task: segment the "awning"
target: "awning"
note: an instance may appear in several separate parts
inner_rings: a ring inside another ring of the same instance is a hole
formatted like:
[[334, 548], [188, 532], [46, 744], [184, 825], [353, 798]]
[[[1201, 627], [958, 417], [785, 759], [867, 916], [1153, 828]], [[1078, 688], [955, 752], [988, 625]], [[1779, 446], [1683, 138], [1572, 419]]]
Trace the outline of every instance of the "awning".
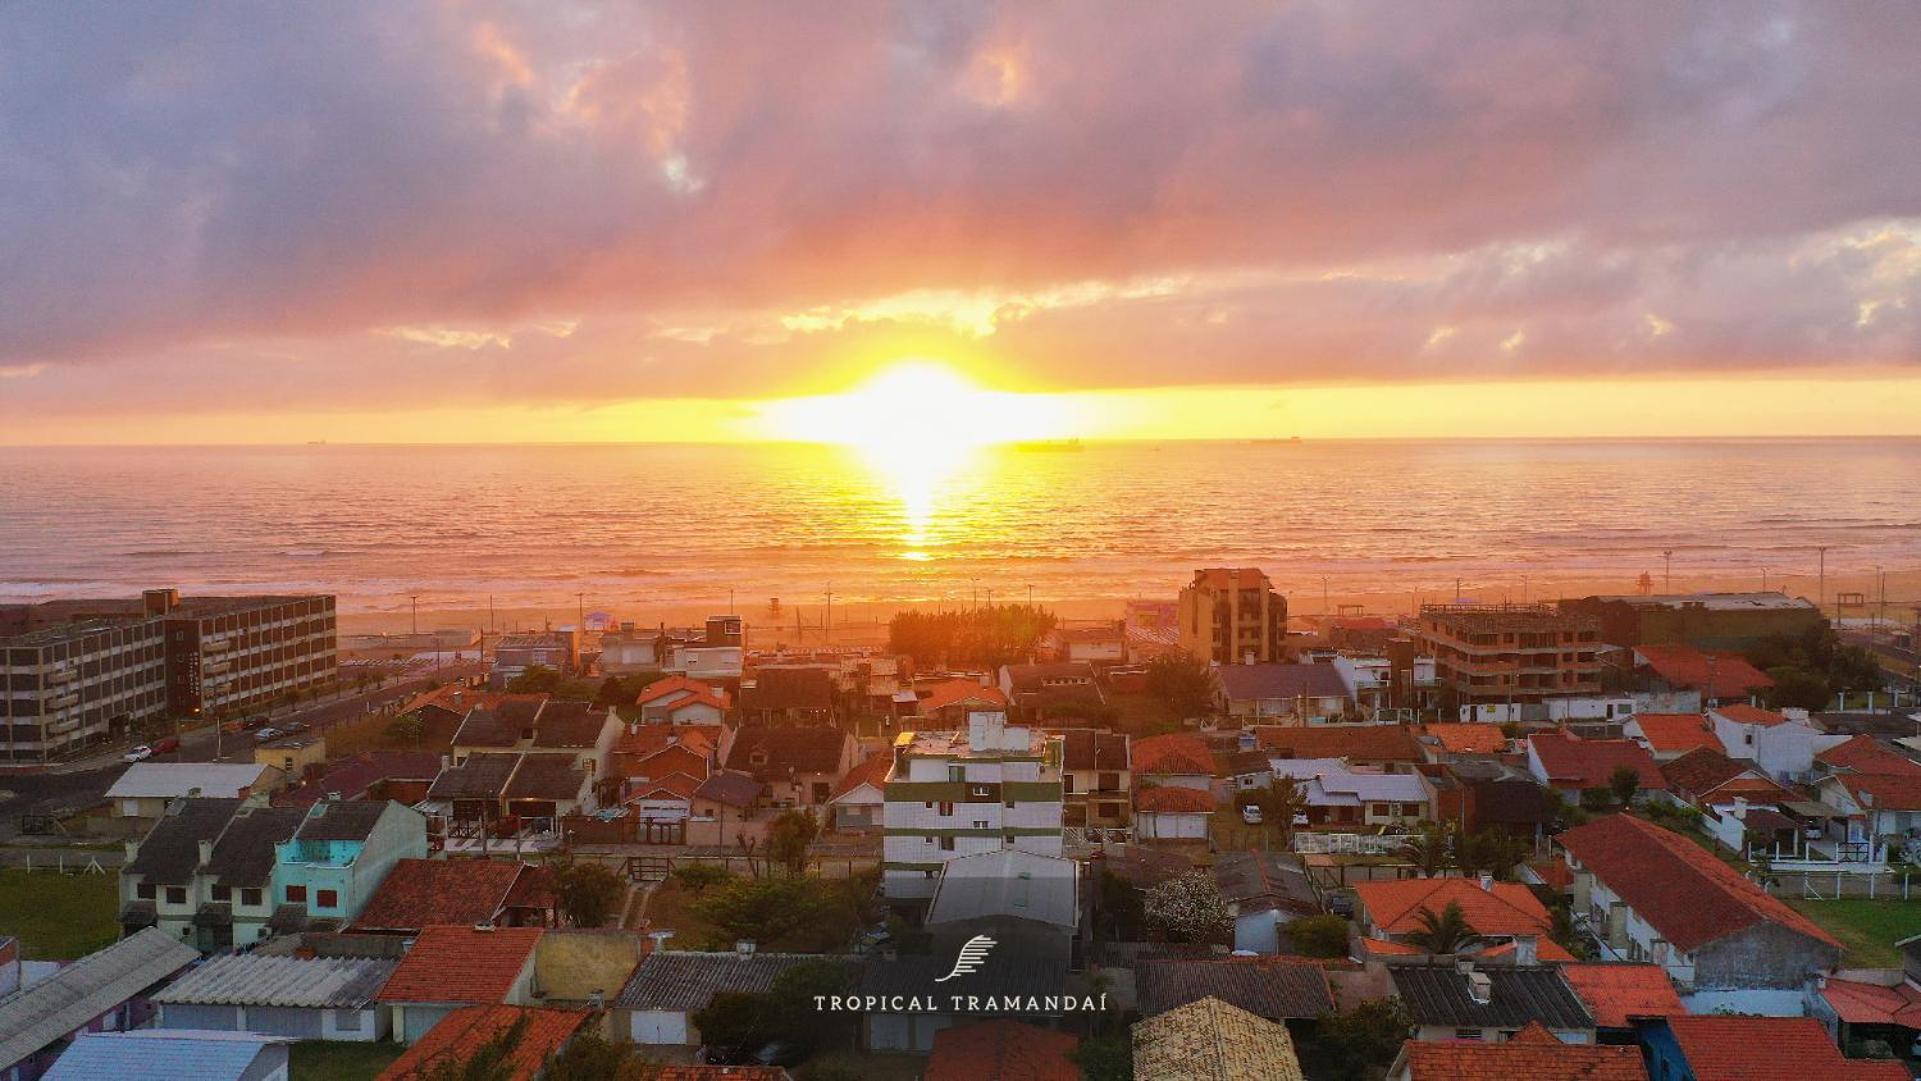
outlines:
[[209, 902], [200, 906], [193, 919], [193, 924], [197, 927], [209, 927], [232, 926], [233, 918], [230, 904]]
[[291, 933], [305, 930], [308, 924], [307, 907], [303, 904], [284, 904], [277, 907], [267, 922], [268, 929], [276, 933]]
[[118, 920], [124, 928], [143, 928], [157, 924], [157, 914], [155, 902], [150, 901], [132, 901], [122, 911]]
[[1837, 811], [1825, 804], [1814, 801], [1801, 800], [1780, 802], [1779, 806], [1785, 810], [1803, 818], [1839, 819], [1847, 817], [1844, 813]]

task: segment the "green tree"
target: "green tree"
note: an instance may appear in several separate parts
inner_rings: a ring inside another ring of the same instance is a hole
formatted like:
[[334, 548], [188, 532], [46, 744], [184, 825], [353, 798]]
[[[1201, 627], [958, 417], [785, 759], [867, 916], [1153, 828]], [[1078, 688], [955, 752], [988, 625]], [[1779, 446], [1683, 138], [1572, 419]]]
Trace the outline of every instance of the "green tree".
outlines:
[[1454, 954], [1479, 942], [1479, 937], [1468, 922], [1459, 902], [1449, 902], [1438, 916], [1431, 908], [1424, 906], [1416, 913], [1417, 929], [1406, 935], [1406, 942], [1432, 954]]
[[711, 888], [694, 905], [695, 911], [730, 940], [751, 940], [763, 945], [794, 944], [817, 950], [844, 948], [870, 917], [876, 878], [870, 875], [830, 880], [797, 876], [736, 879]]
[[1099, 873], [1096, 898], [1096, 929], [1107, 939], [1122, 941], [1135, 940], [1141, 935], [1144, 919], [1144, 904], [1142, 892], [1126, 879], [1103, 868]]
[[511, 693], [542, 693], [553, 694], [559, 690], [562, 681], [559, 673], [553, 669], [538, 664], [527, 668], [519, 675], [507, 682], [506, 690]]
[[1083, 1081], [1133, 1081], [1134, 1071], [1131, 1036], [1126, 1030], [1085, 1038], [1072, 1054], [1073, 1060], [1080, 1068]]
[[1610, 775], [1608, 788], [1616, 803], [1623, 805], [1631, 803], [1638, 792], [1641, 784], [1640, 773], [1634, 766], [1624, 764], [1616, 767]]
[[772, 999], [766, 994], [746, 992], [718, 992], [712, 996], [707, 1006], [692, 1015], [692, 1021], [706, 1043], [710, 1045], [737, 1047], [757, 1047], [775, 1038], [776, 1024]]
[[1419, 870], [1421, 877], [1433, 877], [1440, 874], [1455, 862], [1454, 832], [1452, 827], [1444, 823], [1424, 822], [1408, 835], [1402, 846], [1402, 854]]
[[897, 613], [889, 622], [889, 651], [911, 655], [919, 666], [934, 668], [952, 665], [967, 665], [990, 669], [1031, 659], [1039, 640], [1057, 625], [1054, 614], [1026, 605], [991, 605], [964, 610], [927, 613], [910, 610]]
[[425, 735], [425, 724], [417, 712], [396, 716], [384, 727], [383, 737], [387, 743], [398, 745], [418, 745]]
[[1303, 1042], [1300, 1055], [1306, 1076], [1329, 1081], [1369, 1081], [1380, 1076], [1393, 1061], [1414, 1026], [1400, 998], [1388, 997], [1363, 1002], [1348, 1011], [1323, 1015], [1319, 1018], [1312, 1038]]
[[1517, 865], [1526, 859], [1531, 849], [1527, 841], [1502, 830], [1490, 828], [1471, 834], [1457, 836], [1458, 857], [1456, 862], [1465, 874], [1474, 875], [1486, 873], [1504, 881], [1511, 879]]
[[673, 873], [678, 883], [690, 893], [698, 897], [709, 887], [714, 886], [732, 879], [733, 875], [722, 866], [704, 863], [689, 863], [677, 867]]
[[858, 1016], [849, 1013], [818, 1010], [815, 1004], [817, 996], [843, 995], [851, 989], [853, 973], [847, 966], [823, 959], [803, 961], [784, 971], [775, 978], [769, 989], [770, 1019], [777, 1038], [796, 1043], [812, 1053], [852, 1046]]
[[1580, 790], [1580, 805], [1582, 809], [1592, 812], [1606, 811], [1614, 805], [1613, 791], [1607, 787], [1590, 787]]
[[798, 809], [790, 809], [779, 815], [769, 827], [768, 840], [768, 852], [771, 858], [786, 868], [790, 874], [800, 875], [806, 868], [809, 847], [819, 835], [820, 829], [819, 823], [811, 813]]
[[1348, 956], [1351, 926], [1347, 920], [1338, 915], [1324, 914], [1298, 918], [1285, 925], [1286, 934], [1296, 953], [1309, 957], [1324, 958], [1342, 958]]
[[1188, 943], [1224, 943], [1230, 939], [1233, 920], [1211, 876], [1203, 871], [1195, 871], [1165, 880], [1147, 891], [1144, 906], [1146, 924], [1160, 932], [1170, 941]]
[[599, 927], [620, 914], [619, 910], [626, 896], [627, 885], [618, 874], [597, 862], [569, 860], [553, 865], [551, 875], [556, 899], [561, 910], [577, 927]]
[[611, 1042], [595, 1025], [585, 1024], [560, 1052], [549, 1057], [538, 1075], [541, 1081], [655, 1081], [664, 1073], [664, 1064], [648, 1059], [636, 1044]]
[[1155, 657], [1146, 665], [1145, 680], [1148, 693], [1175, 719], [1184, 719], [1203, 716], [1210, 712], [1213, 704], [1216, 681], [1215, 673], [1206, 662], [1183, 651], [1175, 651]]

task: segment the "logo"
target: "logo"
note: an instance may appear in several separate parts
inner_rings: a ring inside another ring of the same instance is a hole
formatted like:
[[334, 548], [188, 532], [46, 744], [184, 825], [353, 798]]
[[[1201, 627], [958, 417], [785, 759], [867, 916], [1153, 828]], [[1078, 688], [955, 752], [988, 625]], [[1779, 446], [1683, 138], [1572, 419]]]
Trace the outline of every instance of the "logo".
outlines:
[[962, 975], [974, 974], [985, 961], [991, 949], [998, 943], [987, 935], [977, 935], [970, 939], [961, 947], [952, 969], [946, 976], [938, 978], [934, 982], [945, 982]]

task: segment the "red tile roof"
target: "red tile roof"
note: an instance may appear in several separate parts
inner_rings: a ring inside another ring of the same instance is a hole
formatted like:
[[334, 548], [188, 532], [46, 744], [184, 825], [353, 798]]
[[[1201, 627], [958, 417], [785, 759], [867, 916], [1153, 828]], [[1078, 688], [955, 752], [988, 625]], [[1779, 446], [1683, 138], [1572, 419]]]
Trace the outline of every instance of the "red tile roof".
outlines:
[[1816, 755], [1817, 760], [1837, 770], [1844, 769], [1863, 774], [1921, 775], [1921, 765], [1866, 735], [1857, 735]]
[[1373, 926], [1393, 936], [1419, 929], [1419, 912], [1426, 907], [1438, 915], [1451, 903], [1459, 903], [1470, 926], [1479, 934], [1489, 936], [1520, 935], [1546, 936], [1552, 927], [1550, 914], [1530, 889], [1521, 883], [1496, 882], [1484, 890], [1477, 878], [1443, 877], [1357, 883], [1353, 888], [1360, 906], [1365, 909]]
[[674, 772], [660, 776], [655, 776], [643, 781], [629, 781], [630, 790], [623, 802], [647, 799], [668, 799], [691, 800], [705, 778], [705, 774], [698, 778], [682, 772]]
[[1820, 992], [1842, 1021], [1852, 1024], [1886, 1024], [1921, 1029], [1921, 990], [1905, 982], [1892, 987], [1830, 978]]
[[1709, 698], [1718, 699], [1741, 698], [1774, 685], [1774, 681], [1737, 653], [1721, 651], [1703, 651], [1687, 645], [1641, 645], [1633, 648], [1638, 657], [1670, 686], [1700, 690]]
[[535, 1008], [501, 1005], [463, 1007], [448, 1014], [377, 1076], [376, 1081], [399, 1081], [420, 1077], [445, 1064], [462, 1062], [525, 1017], [527, 1025], [508, 1055], [506, 1072], [502, 1081], [530, 1081], [537, 1075], [548, 1056], [566, 1046], [589, 1015], [584, 1011]]
[[1422, 726], [1419, 734], [1434, 738], [1445, 751], [1461, 754], [1493, 754], [1501, 752], [1506, 746], [1507, 738], [1498, 725], [1463, 723], [1436, 723]]
[[865, 784], [871, 785], [877, 789], [884, 789], [885, 782], [892, 766], [892, 759], [889, 753], [882, 751], [871, 755], [860, 763], [837, 784], [830, 798], [830, 802], [838, 799]]
[[1009, 704], [1005, 694], [995, 687], [985, 686], [973, 680], [956, 678], [917, 688], [916, 695], [926, 692], [919, 700], [917, 709], [923, 714], [930, 714], [941, 709], [969, 702], [983, 703], [994, 708], [1005, 709]]
[[1633, 963], [1578, 963], [1563, 965], [1559, 971], [1600, 1027], [1627, 1028], [1634, 1017], [1667, 1017], [1687, 1012], [1665, 970], [1658, 965]]
[[468, 925], [493, 921], [519, 877], [533, 867], [506, 860], [454, 859], [408, 859], [399, 860], [384, 878], [353, 926], [357, 930], [415, 931], [434, 925]]
[[1135, 775], [1189, 775], [1212, 776], [1214, 771], [1213, 758], [1205, 742], [1197, 736], [1185, 733], [1170, 733], [1134, 740], [1132, 744], [1132, 767]]
[[1635, 769], [1640, 777], [1640, 788], [1645, 791], [1665, 791], [1667, 783], [1657, 764], [1647, 750], [1629, 740], [1584, 740], [1556, 732], [1544, 732], [1529, 737], [1529, 743], [1545, 769], [1552, 787], [1567, 789], [1608, 788], [1615, 771], [1623, 765]]
[[1509, 1040], [1500, 1043], [1407, 1041], [1404, 1048], [1411, 1081], [1620, 1081], [1648, 1081], [1639, 1047], [1627, 1046], [1573, 1045], [1562, 1043], [1538, 1022], [1532, 1022]]
[[469, 926], [432, 926], [424, 928], [378, 995], [379, 1001], [396, 1002], [499, 1004], [510, 994], [519, 975], [529, 964], [543, 929], [502, 927], [482, 932]]
[[1314, 726], [1254, 726], [1253, 730], [1261, 746], [1275, 753], [1275, 757], [1308, 758], [1344, 758], [1352, 762], [1422, 762], [1424, 757], [1409, 727], [1396, 724], [1357, 724]]
[[1666, 713], [1645, 713], [1635, 715], [1634, 721], [1654, 752], [1678, 755], [1699, 748], [1723, 749], [1704, 715], [1693, 713], [1672, 714]]
[[1674, 946], [1688, 953], [1718, 939], [1764, 923], [1774, 923], [1840, 950], [1841, 944], [1825, 930], [1688, 839], [1632, 815], [1616, 813], [1561, 833], [1562, 846]]
[[657, 1073], [645, 1075], [656, 1081], [792, 1081], [792, 1075], [780, 1066], [737, 1066], [702, 1064], [663, 1065]]
[[1743, 703], [1732, 704], [1712, 707], [1712, 712], [1717, 713], [1729, 720], [1740, 724], [1770, 727], [1785, 723], [1787, 719], [1784, 714], [1764, 709]]
[[1668, 1024], [1695, 1081], [1807, 1081], [1816, 1077], [1825, 1081], [1908, 1081], [1907, 1069], [1897, 1060], [1847, 1060], [1829, 1037], [1821, 1022], [1813, 1018], [1702, 1015], [1670, 1017]]
[[728, 693], [702, 681], [682, 675], [676, 675], [650, 683], [640, 691], [635, 704], [639, 706], [652, 706], [675, 709], [691, 705], [701, 704], [724, 710], [730, 706]]
[[923, 1081], [1080, 1081], [1080, 1069], [1068, 1056], [1079, 1045], [1076, 1036], [1008, 1020], [993, 1020], [940, 1030], [935, 1036]]
[[1134, 790], [1134, 803], [1137, 811], [1150, 812], [1212, 812], [1216, 806], [1210, 792], [1177, 786], [1155, 786]]
[[717, 745], [722, 728], [718, 725], [688, 725], [647, 724], [630, 727], [617, 738], [613, 750], [616, 755], [644, 756], [671, 746], [684, 746], [704, 754]]
[[1874, 810], [1910, 811], [1921, 810], [1921, 773], [1913, 776], [1888, 773], [1873, 773], [1865, 774], [1845, 773], [1834, 778], [1864, 807]]
[[1731, 798], [1734, 794], [1763, 799], [1794, 799], [1794, 795], [1747, 764], [1729, 758], [1716, 747], [1704, 747], [1684, 754], [1662, 765], [1661, 769], [1672, 790], [1698, 803], [1705, 803], [1715, 798]]
[[682, 743], [662, 747], [650, 753], [641, 754], [623, 753], [616, 755], [609, 775], [627, 778], [656, 778], [675, 773], [681, 773], [704, 779], [710, 771], [710, 763], [703, 745], [699, 750]]

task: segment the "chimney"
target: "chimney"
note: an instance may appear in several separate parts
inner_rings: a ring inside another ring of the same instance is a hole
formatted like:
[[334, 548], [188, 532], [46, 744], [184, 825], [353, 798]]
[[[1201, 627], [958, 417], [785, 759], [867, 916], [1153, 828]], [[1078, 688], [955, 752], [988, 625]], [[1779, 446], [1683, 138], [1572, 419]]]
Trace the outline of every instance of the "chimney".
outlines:
[[1532, 966], [1538, 964], [1538, 936], [1528, 935], [1515, 936], [1514, 943], [1514, 963], [1518, 966]]
[[1483, 872], [1479, 876], [1480, 887], [1485, 891], [1491, 892], [1494, 885], [1494, 877], [1491, 873]]
[[1745, 820], [1749, 807], [1749, 802], [1746, 797], [1737, 795], [1734, 799], [1732, 814], [1738, 820]]
[[140, 846], [140, 840], [128, 840], [124, 842], [125, 860], [126, 863], [132, 863], [136, 857]]
[[1468, 992], [1471, 999], [1477, 1005], [1488, 1005], [1491, 1001], [1491, 979], [1486, 973], [1477, 970], [1466, 973], [1466, 977]]
[[740, 939], [735, 942], [735, 951], [738, 958], [752, 957], [756, 951], [756, 941], [749, 939]]
[[595, 989], [589, 993], [587, 1000], [588, 1004], [590, 1010], [598, 1011], [604, 1009], [605, 1001], [604, 989]]
[[211, 839], [199, 839], [198, 844], [198, 866], [205, 867], [210, 863], [214, 844]]

